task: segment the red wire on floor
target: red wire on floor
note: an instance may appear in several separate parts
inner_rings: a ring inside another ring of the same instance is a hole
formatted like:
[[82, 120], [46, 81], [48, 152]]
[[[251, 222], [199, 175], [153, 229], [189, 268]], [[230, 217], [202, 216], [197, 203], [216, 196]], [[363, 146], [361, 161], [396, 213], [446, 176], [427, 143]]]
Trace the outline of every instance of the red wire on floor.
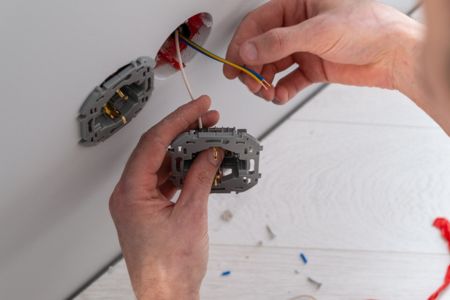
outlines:
[[[447, 219], [443, 218], [438, 218], [434, 221], [433, 225], [441, 231], [442, 236], [448, 243], [449, 251], [450, 249], [450, 223]], [[428, 300], [433, 300], [437, 299], [442, 292], [450, 285], [450, 266], [449, 266], [445, 277], [444, 282], [442, 285], [434, 294], [430, 296]]]

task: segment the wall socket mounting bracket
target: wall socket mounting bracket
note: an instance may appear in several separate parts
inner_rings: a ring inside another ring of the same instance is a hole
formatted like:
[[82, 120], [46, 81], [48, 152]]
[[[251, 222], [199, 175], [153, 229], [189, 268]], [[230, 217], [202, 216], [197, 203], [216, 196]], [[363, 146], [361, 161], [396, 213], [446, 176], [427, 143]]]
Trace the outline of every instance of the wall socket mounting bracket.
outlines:
[[127, 64], [111, 75], [101, 84], [93, 89], [80, 108], [78, 120], [80, 125], [81, 138], [80, 143], [87, 146], [94, 145], [110, 137], [134, 118], [139, 113], [150, 97], [154, 87], [154, 70], [155, 64], [154, 60], [148, 57], [141, 57]]
[[172, 175], [170, 179], [175, 186], [179, 188], [183, 186], [184, 179], [188, 172], [196, 156], [201, 152], [207, 149], [216, 147], [224, 149], [224, 159], [216, 175], [211, 189], [211, 193], [218, 193], [243, 192], [248, 190], [256, 185], [261, 177], [259, 170], [259, 161], [260, 153], [263, 149], [258, 140], [249, 134], [245, 129], [225, 128], [204, 128], [183, 133], [174, 140], [169, 148], [169, 152], [171, 159], [171, 163]]

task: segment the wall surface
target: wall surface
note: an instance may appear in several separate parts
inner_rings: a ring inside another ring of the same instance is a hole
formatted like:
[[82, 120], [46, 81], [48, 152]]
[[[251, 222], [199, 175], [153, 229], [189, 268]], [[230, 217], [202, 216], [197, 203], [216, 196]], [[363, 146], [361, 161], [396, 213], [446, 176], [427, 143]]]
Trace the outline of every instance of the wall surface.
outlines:
[[[186, 101], [187, 95], [178, 74], [163, 81], [157, 81], [152, 97], [138, 117], [109, 140], [95, 147], [86, 148], [79, 146], [79, 128], [76, 120], [78, 109], [89, 92], [119, 67], [140, 56], [155, 56], [164, 39], [185, 19], [200, 12], [212, 14], [214, 25], [205, 46], [223, 55], [233, 31], [240, 19], [261, 1], [218, 0], [202, 1], [159, 1], [129, 0], [67, 1], [45, 0], [39, 1], [5, 0], [0, 3], [0, 85], [3, 103], [2, 112], [0, 173], [0, 299], [62, 299], [72, 293], [120, 252], [107, 206], [108, 197], [130, 152], [143, 132], [170, 111]], [[257, 137], [308, 96], [315, 88], [309, 89], [288, 105], [281, 107], [268, 104], [251, 95], [238, 82], [222, 79], [221, 66], [202, 57], [195, 57], [187, 68], [195, 93], [209, 94], [222, 115], [221, 125], [246, 128]], [[405, 11], [411, 8], [414, 1], [391, 1]]]

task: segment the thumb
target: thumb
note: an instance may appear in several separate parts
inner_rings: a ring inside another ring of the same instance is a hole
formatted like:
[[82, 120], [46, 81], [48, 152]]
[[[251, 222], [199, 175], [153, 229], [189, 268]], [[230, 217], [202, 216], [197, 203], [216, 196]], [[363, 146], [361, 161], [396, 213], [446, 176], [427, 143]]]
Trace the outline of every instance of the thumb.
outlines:
[[310, 44], [313, 40], [310, 33], [311, 24], [310, 19], [294, 26], [275, 28], [270, 30], [243, 43], [239, 50], [239, 54], [243, 62], [247, 65], [262, 65], [274, 62], [286, 57], [296, 52], [307, 52]]
[[223, 150], [219, 148], [211, 148], [204, 151], [197, 156], [189, 170], [184, 182], [182, 191], [181, 192], [179, 202], [182, 206], [201, 205], [207, 202], [216, 173], [223, 160]]

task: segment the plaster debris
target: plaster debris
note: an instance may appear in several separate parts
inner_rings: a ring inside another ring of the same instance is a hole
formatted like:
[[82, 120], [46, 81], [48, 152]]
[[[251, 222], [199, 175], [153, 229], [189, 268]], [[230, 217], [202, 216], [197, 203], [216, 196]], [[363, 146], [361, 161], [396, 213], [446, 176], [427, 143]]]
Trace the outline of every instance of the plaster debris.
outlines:
[[274, 232], [272, 230], [269, 225], [266, 225], [266, 229], [269, 236], [269, 239], [272, 240], [276, 238], [276, 236]]
[[315, 280], [310, 277], [307, 277], [307, 281], [314, 285], [317, 289], [320, 289], [322, 285], [323, 284]]
[[225, 210], [221, 215], [221, 219], [226, 222], [229, 222], [233, 217], [233, 215], [231, 211], [229, 210]]

